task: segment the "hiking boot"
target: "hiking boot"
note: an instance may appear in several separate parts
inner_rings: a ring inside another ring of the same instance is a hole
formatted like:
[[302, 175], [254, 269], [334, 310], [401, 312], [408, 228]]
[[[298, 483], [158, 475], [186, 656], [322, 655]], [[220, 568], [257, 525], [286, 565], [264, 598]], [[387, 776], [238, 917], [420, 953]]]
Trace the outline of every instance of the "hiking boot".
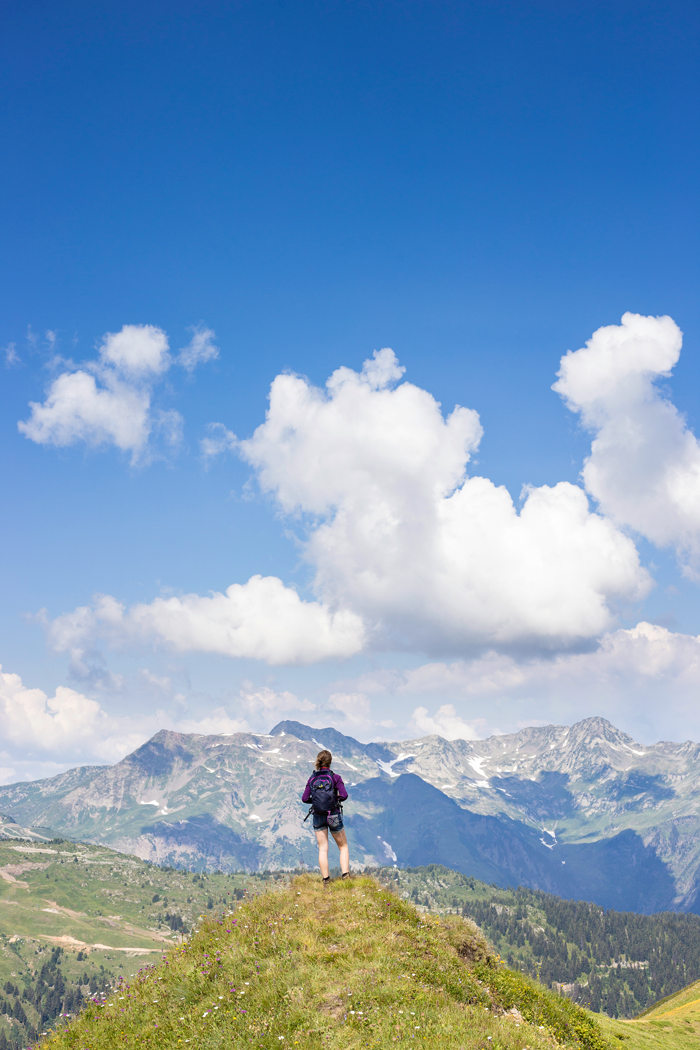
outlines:
[[348, 880], [350, 877], [350, 871], [342, 873], [341, 878], [343, 880]]

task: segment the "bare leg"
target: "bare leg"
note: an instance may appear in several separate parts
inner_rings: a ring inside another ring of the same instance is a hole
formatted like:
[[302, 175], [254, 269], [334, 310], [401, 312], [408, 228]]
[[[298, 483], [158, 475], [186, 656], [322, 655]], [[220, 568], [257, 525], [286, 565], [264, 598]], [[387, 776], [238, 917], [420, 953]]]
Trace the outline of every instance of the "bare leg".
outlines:
[[[349, 872], [349, 847], [345, 830], [342, 829], [337, 832], [333, 831], [331, 832], [340, 852], [340, 867], [343, 874]], [[326, 866], [327, 864], [327, 852], [328, 846], [326, 837]]]
[[315, 830], [316, 837], [319, 851], [319, 866], [324, 879], [329, 877], [328, 848], [328, 830], [325, 826], [324, 828]]

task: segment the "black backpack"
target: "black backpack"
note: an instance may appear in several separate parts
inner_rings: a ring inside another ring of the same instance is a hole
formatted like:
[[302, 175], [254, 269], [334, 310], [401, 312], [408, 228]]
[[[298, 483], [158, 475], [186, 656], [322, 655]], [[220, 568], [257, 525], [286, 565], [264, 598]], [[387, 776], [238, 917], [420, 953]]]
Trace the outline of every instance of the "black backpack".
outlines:
[[333, 776], [331, 770], [322, 770], [313, 774], [310, 790], [312, 811], [318, 814], [327, 814], [338, 809], [337, 793]]

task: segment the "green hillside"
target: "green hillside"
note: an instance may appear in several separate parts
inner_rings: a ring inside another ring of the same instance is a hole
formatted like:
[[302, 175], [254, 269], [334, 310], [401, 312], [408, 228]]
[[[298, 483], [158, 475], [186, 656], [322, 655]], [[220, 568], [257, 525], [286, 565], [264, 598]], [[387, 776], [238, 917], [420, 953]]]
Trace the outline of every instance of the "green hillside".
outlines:
[[414, 1039], [428, 1050], [454, 1046], [468, 1050], [553, 1050], [558, 1046], [581, 1050], [607, 1050], [608, 1045], [592, 1015], [521, 974], [506, 969], [471, 922], [460, 917], [428, 917], [366, 875], [323, 887], [319, 878], [307, 875], [293, 879], [288, 887], [247, 897], [235, 911], [219, 918], [206, 917], [186, 944], [170, 948], [161, 962], [143, 967], [133, 980], [123, 980], [102, 1004], [94, 1004], [41, 1045], [57, 1050], [172, 1049], [190, 1044], [201, 1050], [228, 1047], [346, 1048], [389, 1047]]
[[[76, 1014], [90, 996], [100, 995], [181, 940], [201, 914], [218, 914], [248, 892], [289, 882], [285, 872], [234, 875], [193, 873], [155, 866], [104, 847], [56, 840], [49, 842], [4, 841], [0, 843], [0, 1049], [25, 1047], [41, 1031], [49, 1031], [61, 1013]], [[506, 891], [437, 865], [410, 869], [384, 868], [375, 872], [386, 887], [424, 912], [467, 914], [477, 921], [508, 965], [551, 985], [555, 981], [569, 997], [621, 1017], [631, 1015], [700, 976], [700, 920], [697, 916], [672, 914], [653, 916], [624, 915], [526, 890]], [[618, 967], [612, 961], [651, 962], [650, 966]], [[633, 950], [643, 957], [635, 961]]]
[[627, 1050], [696, 1050], [700, 1044], [700, 980], [688, 986], [672, 996], [666, 998], [636, 1018], [629, 1021], [617, 1021], [606, 1018], [601, 1019], [602, 1028], [614, 1046], [616, 1041]]
[[473, 918], [510, 966], [530, 974], [549, 987], [556, 983], [563, 986], [563, 991], [591, 1009], [620, 1017], [632, 1017], [655, 1002], [679, 990], [700, 977], [700, 916], [678, 913], [647, 915], [607, 910], [585, 902], [564, 900], [546, 893], [525, 889], [503, 890], [436, 864], [424, 868], [378, 869], [379, 877], [392, 883], [399, 894], [421, 908], [440, 913], [456, 912]]
[[131, 975], [145, 961], [156, 959], [179, 939], [201, 913], [224, 909], [251, 885], [261, 885], [262, 879], [242, 874], [235, 876], [193, 874], [157, 867], [102, 847], [56, 840], [50, 842], [0, 841], [0, 1048], [25, 1046], [40, 1032], [48, 1029], [60, 1013], [75, 1013], [87, 996], [106, 990], [118, 977]]

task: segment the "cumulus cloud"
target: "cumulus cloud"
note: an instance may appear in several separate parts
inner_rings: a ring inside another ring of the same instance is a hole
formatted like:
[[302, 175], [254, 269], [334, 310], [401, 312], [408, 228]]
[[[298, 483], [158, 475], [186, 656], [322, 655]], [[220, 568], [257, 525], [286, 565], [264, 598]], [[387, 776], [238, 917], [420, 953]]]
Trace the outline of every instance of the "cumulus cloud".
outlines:
[[[111, 445], [131, 455], [132, 464], [142, 462], [152, 450], [148, 444], [157, 436], [170, 447], [178, 446], [182, 433], [182, 417], [174, 410], [160, 410], [152, 407], [154, 387], [172, 365], [167, 335], [162, 329], [152, 325], [124, 325], [120, 332], [105, 334], [99, 347], [97, 359], [77, 368], [68, 362], [62, 362], [64, 370], [51, 381], [44, 403], [30, 402], [31, 415], [28, 420], [18, 422], [18, 428], [27, 438], [39, 444], [65, 447], [81, 442], [92, 447]], [[190, 372], [198, 363], [211, 359], [219, 352], [211, 341], [213, 334], [209, 329], [194, 329], [192, 342], [180, 352], [178, 359]]]
[[[156, 643], [181, 652], [207, 652], [265, 660], [271, 664], [304, 663], [352, 655], [367, 647], [421, 650], [432, 655], [463, 654], [483, 648], [558, 650], [584, 645], [614, 626], [617, 610], [644, 597], [652, 584], [631, 539], [606, 517], [591, 511], [584, 490], [566, 482], [525, 490], [519, 510], [506, 489], [481, 476], [467, 476], [467, 466], [483, 435], [477, 412], [457, 405], [446, 417], [430, 393], [402, 380], [404, 369], [387, 347], [365, 362], [359, 373], [342, 366], [331, 375], [323, 391], [297, 375], [279, 375], [272, 383], [266, 420], [248, 440], [240, 441], [222, 424], [211, 424], [202, 448], [205, 459], [233, 447], [255, 468], [262, 490], [275, 496], [283, 512], [304, 522], [303, 550], [313, 569], [317, 601], [304, 602], [277, 578], [255, 576], [244, 585], [234, 584], [223, 594], [161, 598], [126, 609], [109, 595], [56, 619], [49, 633], [56, 649], [81, 652], [100, 636], [116, 646]], [[132, 359], [115, 344], [111, 359], [134, 370]], [[161, 367], [167, 348], [160, 342], [160, 354], [151, 353], [151, 372]]]
[[[434, 696], [438, 704], [449, 698], [454, 704], [440, 706], [440, 712], [453, 707], [482, 736], [498, 731], [498, 726], [513, 732], [524, 725], [543, 724], [541, 716], [549, 714], [549, 721], [567, 724], [594, 713], [604, 714], [640, 739], [700, 739], [700, 714], [696, 700], [700, 686], [700, 637], [670, 631], [661, 626], [640, 622], [633, 628], [607, 632], [593, 651], [524, 658], [492, 650], [472, 659], [430, 663], [408, 670], [386, 670], [366, 674], [345, 685], [376, 698], [390, 696], [428, 700]], [[414, 719], [414, 728], [429, 732], [420, 707], [421, 720]], [[446, 731], [433, 729], [446, 737]]]
[[242, 686], [239, 695], [243, 707], [248, 711], [249, 717], [255, 720], [256, 724], [267, 726], [270, 718], [281, 718], [293, 711], [308, 713], [316, 711], [316, 704], [306, 699], [300, 699], [294, 694], [287, 690], [276, 690], [268, 686], [258, 686], [247, 680]]
[[[252, 731], [247, 717], [232, 717], [223, 706], [200, 712], [196, 717], [174, 717], [164, 709], [143, 710], [140, 714], [111, 715], [95, 700], [70, 688], [58, 687], [52, 697], [40, 689], [26, 686], [19, 675], [3, 672], [0, 666], [0, 783], [53, 775], [77, 764], [110, 764], [118, 761], [138, 747], [158, 731], [165, 728], [184, 733], [215, 735]], [[267, 711], [260, 712], [250, 692], [244, 693], [243, 714], [253, 714], [258, 729], [268, 728], [269, 712], [274, 706], [268, 698]], [[285, 703], [306, 710], [292, 694], [279, 693], [278, 708], [283, 710]]]
[[152, 431], [162, 428], [170, 445], [177, 441], [181, 424], [180, 415], [174, 412], [158, 414], [151, 411], [152, 384], [170, 365], [167, 337], [162, 330], [150, 325], [125, 325], [119, 333], [106, 333], [100, 346], [98, 360], [74, 371], [65, 371], [52, 381], [44, 403], [30, 402], [31, 414], [29, 420], [18, 422], [19, 431], [35, 443], [63, 447], [82, 442], [94, 447], [109, 444], [131, 454], [132, 464], [142, 457]]
[[132, 462], [137, 460], [147, 441], [151, 429], [149, 412], [150, 406], [150, 391], [133, 387], [108, 372], [104, 377], [103, 385], [99, 387], [94, 376], [81, 370], [71, 373], [65, 373], [53, 380], [44, 404], [30, 402], [31, 416], [28, 421], [18, 423], [19, 431], [35, 443], [67, 446], [82, 441], [90, 445], [114, 444], [119, 450], [132, 452]]
[[98, 351], [102, 364], [112, 366], [120, 373], [131, 376], [160, 375], [170, 367], [171, 361], [168, 351], [168, 338], [163, 330], [151, 325], [124, 325], [120, 332], [106, 334]]
[[215, 332], [204, 326], [193, 326], [188, 329], [193, 334], [190, 343], [179, 351], [177, 361], [183, 367], [191, 373], [200, 364], [216, 359], [219, 355], [219, 348], [214, 344]]
[[286, 587], [279, 578], [254, 576], [245, 584], [233, 584], [223, 593], [218, 592], [206, 597], [193, 594], [180, 597], [158, 598], [152, 602], [136, 604], [127, 609], [112, 596], [97, 596], [92, 606], [81, 607], [54, 620], [49, 626], [49, 641], [56, 651], [81, 651], [88, 641], [101, 637], [114, 646], [154, 644], [179, 652], [202, 652], [235, 657], [260, 659], [272, 664], [305, 664], [327, 659], [347, 657], [361, 650], [364, 643], [364, 631], [360, 617], [348, 610], [334, 611], [321, 602], [303, 601], [293, 589]]
[[4, 756], [13, 762], [5, 770], [6, 783], [18, 768], [49, 758], [65, 767], [76, 762], [111, 762], [119, 759], [147, 739], [132, 720], [111, 718], [95, 700], [67, 687], [58, 687], [53, 696], [48, 696], [42, 689], [26, 687], [18, 674], [3, 673], [0, 668], [0, 737], [3, 741]]
[[445, 418], [432, 395], [407, 382], [393, 386], [403, 373], [391, 349], [383, 349], [357, 373], [344, 366], [332, 374], [323, 391], [296, 375], [279, 375], [272, 383], [267, 420], [238, 448], [257, 471], [262, 490], [275, 496], [284, 512], [307, 516], [306, 556], [314, 567], [316, 594], [333, 608], [350, 609], [365, 621], [375, 646], [419, 649], [432, 653], [460, 652], [482, 645], [566, 647], [594, 637], [614, 624], [616, 606], [642, 599], [651, 585], [632, 541], [609, 521], [590, 510], [584, 491], [568, 483], [529, 489], [519, 512], [506, 489], [482, 477], [466, 477], [466, 467], [483, 434], [477, 412], [458, 406]]
[[582, 473], [584, 484], [605, 515], [645, 536], [658, 546], [674, 546], [685, 560], [689, 572], [697, 571], [700, 548], [700, 443], [670, 400], [656, 384], [658, 380], [669, 376], [681, 353], [682, 333], [670, 317], [647, 317], [626, 313], [621, 324], [599, 328], [582, 349], [564, 355], [555, 389], [564, 399], [571, 410], [580, 414], [583, 425], [596, 434]]
[[[205, 460], [234, 449], [254, 468], [262, 491], [273, 496], [282, 512], [301, 524], [303, 553], [311, 567], [316, 601], [304, 602], [276, 577], [255, 577], [220, 594], [159, 599], [127, 609], [108, 596], [58, 619], [51, 630], [56, 647], [83, 649], [99, 635], [115, 645], [154, 643], [180, 651], [214, 652], [281, 663], [304, 663], [352, 655], [363, 648], [421, 651], [433, 656], [467, 656], [485, 650], [541, 654], [584, 649], [617, 626], [617, 616], [644, 598], [653, 584], [626, 529], [632, 527], [657, 543], [673, 543], [694, 557], [700, 513], [700, 448], [678, 412], [653, 383], [669, 373], [680, 352], [680, 332], [671, 319], [624, 315], [622, 325], [599, 329], [583, 350], [564, 356], [555, 388], [596, 434], [582, 480], [600, 508], [592, 511], [585, 489], [567, 482], [525, 489], [517, 506], [506, 489], [467, 470], [483, 434], [477, 412], [458, 405], [447, 414], [430, 394], [403, 379], [404, 370], [388, 347], [375, 353], [359, 372], [346, 367], [335, 370], [322, 390], [296, 374], [278, 375], [272, 383], [266, 420], [249, 439], [240, 441], [222, 423], [211, 424], [201, 449]], [[164, 369], [168, 351], [164, 341], [135, 357], [123, 342], [104, 342], [115, 377], [135, 373], [137, 360], [149, 360], [149, 375]], [[70, 644], [57, 641], [70, 625], [75, 638]], [[198, 329], [203, 347], [211, 333]]]
[[408, 728], [420, 736], [436, 734], [450, 740], [460, 739], [467, 740], [480, 739], [476, 726], [483, 725], [484, 720], [480, 718], [469, 723], [459, 716], [453, 704], [445, 704], [440, 707], [434, 716], [430, 717], [425, 707], [417, 707], [414, 711]]

